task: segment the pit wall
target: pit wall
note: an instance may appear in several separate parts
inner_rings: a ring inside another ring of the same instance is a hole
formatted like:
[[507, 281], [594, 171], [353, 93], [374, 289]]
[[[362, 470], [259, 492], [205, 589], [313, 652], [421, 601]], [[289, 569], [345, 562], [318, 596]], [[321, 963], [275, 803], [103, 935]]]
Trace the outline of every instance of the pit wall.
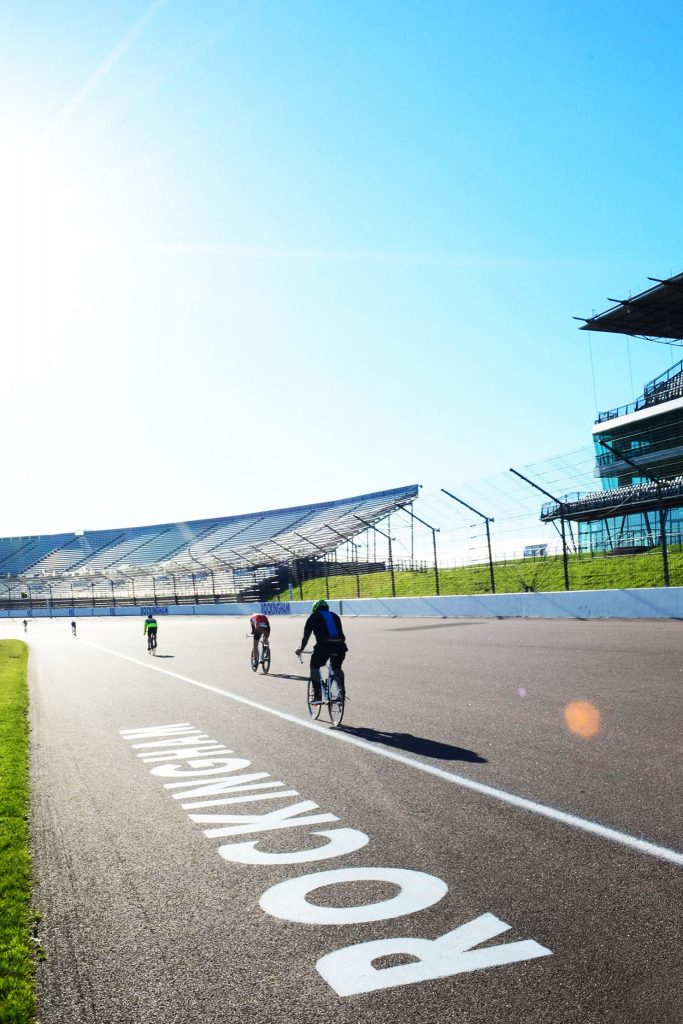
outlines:
[[[346, 616], [504, 618], [569, 618], [582, 619], [605, 618], [648, 618], [683, 619], [683, 587], [661, 588], [508, 594], [470, 596], [329, 600], [330, 609]], [[311, 601], [214, 604], [128, 607], [34, 609], [30, 612], [0, 610], [0, 618], [85, 618], [95, 616], [145, 616], [151, 611], [158, 617], [173, 615], [235, 615], [246, 616], [262, 611], [272, 617], [279, 615], [307, 615], [310, 611]]]

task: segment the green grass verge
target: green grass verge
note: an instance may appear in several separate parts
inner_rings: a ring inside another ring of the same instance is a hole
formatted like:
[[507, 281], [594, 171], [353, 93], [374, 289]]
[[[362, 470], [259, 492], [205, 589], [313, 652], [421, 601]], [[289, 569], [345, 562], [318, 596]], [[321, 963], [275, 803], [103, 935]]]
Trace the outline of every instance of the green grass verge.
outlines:
[[[613, 557], [569, 556], [570, 589], [577, 590], [643, 588], [663, 586], [663, 576], [661, 550], [653, 553]], [[493, 563], [497, 593], [512, 593], [528, 591], [564, 591], [564, 572], [562, 558], [553, 556], [534, 560], [524, 559]], [[439, 569], [439, 587], [441, 595], [474, 595], [490, 593], [489, 564]], [[396, 571], [394, 575], [396, 596], [431, 596], [436, 593], [434, 570], [422, 571]], [[390, 597], [392, 593], [390, 573], [360, 574], [358, 579], [361, 597]], [[358, 597], [356, 576], [329, 576], [329, 592], [331, 599]], [[683, 550], [677, 545], [669, 550], [670, 582], [672, 586], [683, 586]], [[325, 596], [326, 588], [324, 576], [302, 583], [303, 601]], [[298, 583], [293, 589], [293, 600], [300, 599], [301, 592]], [[288, 592], [282, 591], [279, 599], [288, 600]]]
[[33, 956], [31, 900], [31, 868], [28, 829], [29, 797], [28, 758], [28, 733], [27, 646], [18, 640], [0, 641], [0, 1024], [30, 1024], [35, 1018], [36, 1009], [33, 974]]

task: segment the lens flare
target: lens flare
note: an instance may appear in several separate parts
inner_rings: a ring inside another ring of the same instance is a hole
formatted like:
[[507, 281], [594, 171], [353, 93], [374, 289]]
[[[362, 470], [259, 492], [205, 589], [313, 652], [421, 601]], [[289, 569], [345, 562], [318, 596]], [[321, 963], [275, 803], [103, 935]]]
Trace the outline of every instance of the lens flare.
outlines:
[[577, 701], [569, 703], [564, 710], [565, 722], [570, 732], [584, 739], [589, 739], [597, 735], [601, 727], [601, 717], [599, 709], [589, 701]]

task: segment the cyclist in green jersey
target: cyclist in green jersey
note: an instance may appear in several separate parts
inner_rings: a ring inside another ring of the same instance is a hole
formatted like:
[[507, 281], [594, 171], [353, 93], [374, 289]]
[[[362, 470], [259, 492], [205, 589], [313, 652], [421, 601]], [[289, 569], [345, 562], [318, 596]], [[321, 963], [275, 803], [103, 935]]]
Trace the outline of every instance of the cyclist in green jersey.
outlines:
[[156, 639], [158, 624], [154, 616], [150, 613], [145, 619], [143, 632], [148, 638], [148, 647], [151, 646], [151, 637], [156, 641]]

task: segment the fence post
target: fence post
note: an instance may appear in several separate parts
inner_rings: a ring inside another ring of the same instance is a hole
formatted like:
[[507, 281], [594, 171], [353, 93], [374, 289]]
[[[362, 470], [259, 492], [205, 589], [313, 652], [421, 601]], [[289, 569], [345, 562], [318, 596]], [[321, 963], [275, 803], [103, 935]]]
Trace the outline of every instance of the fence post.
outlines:
[[390, 535], [388, 535], [388, 547], [389, 563], [392, 597], [396, 597], [395, 577], [393, 560], [392, 539]]
[[462, 500], [443, 488], [441, 488], [441, 491], [477, 515], [485, 521], [487, 541], [490, 576], [491, 591], [492, 595], [496, 593], [494, 569], [492, 555], [490, 529], [489, 524], [495, 521], [493, 518], [486, 516]]
[[565, 590], [569, 592], [570, 586], [568, 567], [568, 554], [566, 542], [565, 525], [565, 521], [563, 512], [565, 503], [542, 488], [514, 469], [510, 467], [511, 472], [542, 493], [558, 504], [560, 510], [561, 528], [561, 535], [563, 550], [563, 561]]
[[[375, 526], [354, 513], [352, 513], [353, 517], [374, 531], [374, 538], [376, 543], [376, 534], [379, 533], [383, 536], [388, 539], [389, 561], [391, 578], [392, 592], [392, 597], [396, 596], [394, 571], [393, 567], [392, 540], [390, 533], [386, 534]], [[390, 517], [388, 517], [388, 524], [390, 530]], [[376, 547], [375, 549], [375, 561], [376, 559]]]
[[[411, 518], [411, 545], [414, 519], [431, 530], [432, 535], [434, 562], [435, 588], [437, 596], [440, 596], [440, 583], [439, 579], [436, 540], [436, 532], [440, 532], [440, 528], [435, 528], [423, 520], [413, 512], [411, 507], [403, 506], [401, 511], [405, 511]], [[414, 568], [414, 561], [411, 555], [411, 568]]]

